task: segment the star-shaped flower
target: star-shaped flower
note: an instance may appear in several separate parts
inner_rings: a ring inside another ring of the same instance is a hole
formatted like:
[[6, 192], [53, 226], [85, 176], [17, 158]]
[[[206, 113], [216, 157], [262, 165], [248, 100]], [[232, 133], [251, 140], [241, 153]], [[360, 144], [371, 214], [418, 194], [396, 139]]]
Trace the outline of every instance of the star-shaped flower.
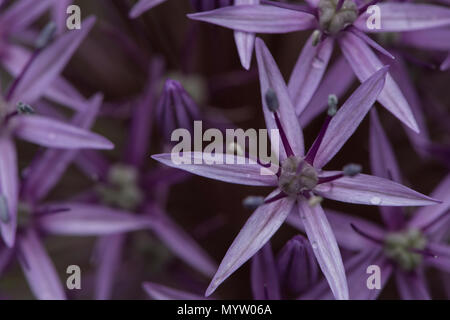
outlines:
[[[260, 170], [269, 170], [259, 161], [252, 163], [245, 157], [228, 154], [216, 155], [198, 152], [188, 154], [194, 159], [193, 164], [177, 164], [172, 161], [172, 154], [153, 155], [154, 159], [172, 167], [181, 169], [202, 176], [231, 183], [258, 186], [272, 186], [277, 187], [249, 219], [232, 244], [205, 294], [210, 295], [218, 286], [262, 247], [280, 227], [291, 211], [297, 212], [305, 223], [307, 234], [322, 270], [327, 279], [334, 294], [339, 299], [348, 299], [347, 283], [342, 262], [335, 238], [321, 206], [316, 200], [320, 197], [346, 202], [370, 205], [397, 206], [411, 206], [436, 204], [435, 200], [388, 180], [368, 175], [358, 174], [360, 169], [357, 165], [346, 166], [343, 171], [325, 171], [321, 169], [330, 161], [356, 129], [377, 98], [383, 87], [388, 67], [383, 67], [361, 85], [336, 113], [336, 102], [331, 99], [329, 114], [322, 129], [313, 145], [305, 155], [302, 131], [295, 114], [287, 88], [272, 56], [262, 40], [257, 39], [256, 49], [260, 78], [263, 108], [267, 129], [279, 129], [282, 145], [278, 170], [272, 174], [262, 175]], [[223, 161], [219, 163], [213, 161], [220, 157]]]
[[[367, 28], [367, 22], [370, 16], [366, 11], [367, 7], [372, 4], [377, 4], [381, 12], [381, 28], [377, 32], [404, 32], [450, 26], [450, 9], [438, 6], [425, 4], [397, 3], [381, 3], [377, 0], [358, 4], [351, 0], [308, 0], [308, 6], [284, 4], [271, 1], [265, 1], [270, 4], [229, 6], [207, 12], [203, 12], [187, 15], [192, 19], [211, 23], [243, 32], [254, 33], [283, 33], [311, 29], [315, 29], [302, 51], [290, 78], [288, 89], [298, 115], [302, 113], [315, 92], [326, 69], [332, 53], [335, 41], [337, 42], [349, 64], [360, 81], [366, 80], [376, 71], [382, 68], [383, 64], [374, 53], [370, 47], [387, 54], [389, 53], [364, 33], [372, 30]], [[388, 73], [386, 80], [386, 84], [377, 100], [406, 125], [416, 132], [420, 131], [408, 103], [397, 84]], [[249, 52], [240, 55], [251, 56], [252, 46], [246, 46]]]

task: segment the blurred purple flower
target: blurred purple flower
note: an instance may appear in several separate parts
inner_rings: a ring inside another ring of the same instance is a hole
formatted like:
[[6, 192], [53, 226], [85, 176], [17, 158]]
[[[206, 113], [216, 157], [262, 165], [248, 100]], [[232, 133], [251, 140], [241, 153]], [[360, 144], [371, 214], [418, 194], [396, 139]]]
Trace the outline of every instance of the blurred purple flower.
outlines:
[[18, 185], [16, 152], [13, 140], [14, 136], [45, 147], [68, 149], [90, 148], [99, 149], [113, 149], [113, 144], [101, 136], [57, 120], [38, 115], [28, 115], [34, 111], [27, 103], [31, 101], [36, 101], [42, 94], [47, 85], [53, 81], [68, 62], [71, 56], [94, 24], [95, 18], [88, 18], [83, 31], [70, 32], [60, 37], [51, 44], [44, 47], [38, 47], [24, 68], [8, 90], [0, 105], [0, 143], [2, 151], [0, 164], [0, 194], [4, 197], [7, 208], [8, 219], [0, 222], [1, 234], [6, 244], [11, 247], [14, 245], [17, 213]]
[[198, 244], [167, 215], [163, 208], [169, 187], [186, 178], [186, 174], [176, 170], [161, 168], [147, 171], [144, 166], [153, 124], [156, 120], [154, 113], [157, 101], [156, 97], [163, 68], [162, 60], [154, 59], [150, 65], [148, 85], [133, 112], [127, 147], [120, 162], [115, 164], [106, 159], [99, 153], [88, 151], [79, 152], [75, 162], [88, 177], [97, 180], [97, 186], [70, 201], [54, 204], [54, 206], [67, 208], [67, 211], [49, 215], [40, 220], [40, 228], [46, 232], [59, 235], [102, 236], [98, 241], [95, 256], [97, 268], [95, 282], [95, 299], [107, 299], [111, 298], [114, 280], [119, 269], [128, 231], [147, 229], [157, 236], [161, 241], [181, 259], [201, 273], [211, 277], [217, 265]]
[[[430, 299], [424, 275], [425, 267], [431, 266], [445, 272], [450, 272], [450, 246], [443, 242], [448, 232], [450, 219], [450, 176], [446, 176], [432, 194], [432, 197], [445, 200], [442, 204], [418, 209], [408, 220], [404, 211], [394, 207], [379, 207], [385, 226], [384, 228], [368, 221], [336, 212], [327, 210], [331, 226], [335, 232], [337, 241], [343, 248], [358, 252], [353, 257], [346, 261], [345, 265], [348, 276], [350, 299], [376, 299], [382, 290], [371, 290], [366, 286], [367, 278], [366, 268], [371, 265], [375, 265], [381, 268], [381, 286], [384, 287], [391, 275], [395, 274], [396, 281], [400, 296], [404, 299]], [[375, 110], [371, 111], [371, 134], [370, 145], [372, 170], [376, 175], [400, 182], [401, 176], [393, 151], [377, 117]], [[303, 299], [328, 299], [332, 297], [324, 281], [304, 295]], [[294, 216], [288, 219], [292, 224], [300, 229], [305, 229], [301, 221]]]
[[280, 153], [281, 166], [275, 174], [261, 175], [261, 170], [269, 170], [260, 163], [246, 163], [245, 158], [228, 154], [222, 154], [223, 163], [233, 163], [232, 165], [220, 164], [209, 159], [210, 154], [198, 152], [190, 153], [191, 158], [205, 160], [210, 164], [183, 164], [174, 164], [171, 154], [153, 155], [154, 159], [169, 166], [184, 170], [202, 176], [231, 183], [259, 186], [276, 186], [277, 188], [253, 214], [242, 229], [231, 246], [206, 292], [208, 296], [226, 279], [261, 248], [279, 228], [291, 211], [298, 211], [305, 223], [308, 236], [322, 270], [328, 280], [334, 294], [339, 299], [348, 299], [348, 291], [344, 270], [338, 247], [322, 208], [317, 202], [318, 196], [340, 201], [370, 205], [397, 206], [415, 206], [436, 204], [435, 200], [388, 180], [367, 175], [358, 174], [360, 169], [349, 165], [342, 171], [323, 171], [322, 168], [331, 160], [357, 128], [383, 88], [387, 67], [382, 68], [362, 84], [335, 114], [336, 104], [332, 105], [324, 126], [308, 153], [305, 156], [302, 131], [297, 120], [285, 83], [273, 58], [262, 40], [257, 39], [256, 50], [260, 76], [263, 110], [268, 129], [279, 129], [283, 149]]

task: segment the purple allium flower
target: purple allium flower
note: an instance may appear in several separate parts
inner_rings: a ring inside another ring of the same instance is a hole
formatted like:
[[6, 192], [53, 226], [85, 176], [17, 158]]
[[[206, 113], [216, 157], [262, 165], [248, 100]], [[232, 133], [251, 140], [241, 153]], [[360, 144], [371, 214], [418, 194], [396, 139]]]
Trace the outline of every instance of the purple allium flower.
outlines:
[[58, 38], [55, 42], [43, 48], [38, 48], [8, 90], [0, 106], [0, 117], [1, 121], [0, 128], [1, 161], [0, 170], [0, 193], [6, 200], [8, 218], [0, 223], [3, 239], [8, 246], [12, 247], [14, 243], [17, 218], [18, 185], [16, 152], [13, 140], [14, 136], [45, 147], [68, 149], [90, 148], [99, 149], [113, 149], [112, 143], [101, 136], [57, 120], [42, 116], [33, 114], [33, 108], [28, 105], [28, 101], [36, 101], [42, 94], [47, 85], [55, 79], [67, 63], [75, 49], [93, 25], [95, 19], [91, 18], [86, 21], [87, 27], [82, 32], [72, 32]]
[[[346, 278], [338, 247], [322, 208], [317, 202], [318, 197], [359, 204], [389, 206], [415, 206], [436, 204], [436, 201], [401, 185], [378, 177], [360, 174], [357, 166], [347, 166], [341, 171], [323, 171], [322, 169], [335, 155], [356, 129], [377, 98], [383, 87], [388, 67], [383, 67], [361, 85], [336, 113], [336, 102], [332, 103], [325, 124], [311, 148], [305, 156], [302, 132], [298, 122], [284, 81], [272, 56], [262, 40], [257, 39], [256, 50], [260, 76], [263, 110], [268, 129], [279, 129], [282, 145], [280, 156], [281, 165], [273, 175], [261, 175], [260, 170], [268, 169], [259, 163], [242, 163], [242, 157], [222, 154], [223, 163], [204, 164], [175, 164], [172, 160], [172, 154], [153, 155], [154, 159], [169, 166], [181, 169], [202, 176], [231, 183], [258, 186], [273, 186], [278, 187], [251, 216], [231, 246], [206, 292], [208, 296], [237, 269], [255, 254], [273, 235], [292, 211], [297, 211], [304, 221], [309, 239], [322, 270], [336, 298], [348, 299], [348, 292]], [[194, 152], [189, 155], [195, 159], [209, 160], [210, 154], [198, 152]]]
[[[400, 296], [404, 299], [431, 299], [427, 288], [424, 272], [425, 268], [430, 266], [446, 272], [450, 271], [450, 245], [443, 243], [444, 235], [448, 235], [450, 201], [450, 176], [446, 176], [432, 194], [433, 198], [444, 199], [443, 203], [439, 205], [418, 209], [409, 219], [403, 210], [395, 207], [380, 207], [381, 214], [384, 222], [384, 227], [362, 219], [331, 211], [327, 212], [338, 242], [342, 247], [358, 252], [345, 263], [348, 279], [350, 295], [350, 299], [376, 299], [382, 290], [370, 290], [366, 285], [367, 276], [366, 268], [371, 265], [375, 265], [381, 268], [381, 286], [384, 287], [391, 275], [394, 274]], [[371, 161], [372, 171], [379, 176], [388, 178], [398, 182], [402, 179], [393, 151], [377, 117], [375, 110], [371, 111]], [[307, 299], [322, 298], [332, 298], [325, 283], [321, 283], [302, 297]], [[304, 229], [301, 222], [298, 218], [294, 217], [289, 219], [291, 223], [299, 228]]]
[[146, 171], [144, 162], [150, 140], [152, 124], [156, 119], [153, 113], [157, 103], [157, 91], [162, 71], [161, 59], [154, 59], [150, 65], [149, 84], [134, 110], [132, 117], [127, 146], [120, 162], [112, 163], [99, 153], [84, 151], [79, 154], [76, 161], [79, 166], [89, 177], [97, 179], [97, 186], [69, 202], [55, 203], [54, 207], [65, 207], [68, 211], [45, 216], [40, 221], [41, 229], [51, 234], [88, 236], [97, 235], [103, 236], [98, 240], [96, 255], [97, 271], [95, 281], [95, 299], [109, 299], [112, 294], [113, 286], [126, 245], [127, 232], [144, 229], [151, 231], [163, 244], [189, 265], [199, 272], [211, 277], [217, 267], [205, 251], [180, 227], [168, 216], [164, 209], [166, 195], [170, 186], [184, 179], [187, 175], [177, 170], [162, 168]]
[[[402, 32], [450, 26], [450, 9], [432, 5], [401, 3], [379, 3], [373, 0], [369, 4], [376, 3], [380, 7], [382, 19], [381, 28], [377, 30], [368, 29], [366, 23], [369, 17], [366, 11], [368, 4], [357, 4], [351, 0], [321, 0], [319, 1], [307, 1], [308, 5], [288, 6], [284, 9], [282, 4], [270, 3], [278, 6], [264, 5], [247, 5], [226, 7], [207, 12], [196, 13], [188, 15], [191, 19], [203, 21], [230, 28], [236, 31], [255, 33], [285, 33], [302, 30], [315, 29], [302, 51], [289, 81], [289, 93], [292, 97], [298, 116], [304, 110], [318, 86], [327, 66], [333, 50], [334, 42], [338, 42], [344, 55], [355, 74], [361, 82], [365, 80], [376, 71], [380, 69], [383, 65], [370, 47], [386, 53], [379, 45], [364, 34], [364, 32]], [[379, 102], [399, 119], [417, 133], [419, 129], [408, 104], [397, 84], [388, 73], [385, 86], [379, 97]]]
[[[66, 297], [63, 286], [54, 266], [45, 250], [42, 239], [45, 234], [46, 229], [51, 229], [47, 224], [48, 216], [52, 217], [51, 221], [61, 213], [69, 209], [63, 206], [45, 204], [41, 202], [60, 179], [71, 161], [75, 158], [77, 150], [66, 150], [50, 149], [39, 155], [24, 172], [24, 178], [20, 187], [17, 184], [17, 190], [20, 190], [19, 199], [16, 212], [11, 216], [10, 205], [10, 198], [6, 198], [4, 194], [0, 194], [0, 216], [5, 229], [10, 226], [15, 226], [18, 222], [17, 237], [11, 248], [1, 246], [2, 258], [0, 273], [7, 266], [12, 259], [17, 258], [21, 266], [31, 290], [37, 299], [65, 299]], [[78, 127], [88, 129], [93, 123], [97, 114], [102, 101], [101, 94], [91, 99], [85, 111], [80, 112], [70, 121], [74, 128]], [[79, 224], [80, 216], [75, 213], [71, 212], [63, 222], [65, 228], [71, 230]], [[127, 228], [127, 220], [121, 219], [120, 226]], [[109, 220], [104, 225], [113, 224], [119, 221]], [[91, 223], [95, 223], [96, 217], [90, 217]], [[142, 221], [138, 221], [134, 225], [142, 225]], [[87, 227], [92, 228], [92, 224]]]

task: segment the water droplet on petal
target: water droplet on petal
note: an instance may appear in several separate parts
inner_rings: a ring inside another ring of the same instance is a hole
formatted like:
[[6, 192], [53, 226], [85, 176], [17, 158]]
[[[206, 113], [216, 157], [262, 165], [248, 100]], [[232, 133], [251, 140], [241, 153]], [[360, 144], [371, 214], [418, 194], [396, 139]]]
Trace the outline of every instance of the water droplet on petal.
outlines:
[[381, 202], [381, 198], [377, 197], [373, 197], [370, 199], [370, 203], [374, 205], [379, 205]]
[[314, 243], [313, 241], [311, 245], [313, 249], [318, 249], [318, 245], [317, 242], [314, 241]]
[[325, 63], [324, 62], [324, 61], [316, 57], [316, 59], [315, 57], [312, 63], [312, 67], [315, 68], [319, 69], [323, 68]]

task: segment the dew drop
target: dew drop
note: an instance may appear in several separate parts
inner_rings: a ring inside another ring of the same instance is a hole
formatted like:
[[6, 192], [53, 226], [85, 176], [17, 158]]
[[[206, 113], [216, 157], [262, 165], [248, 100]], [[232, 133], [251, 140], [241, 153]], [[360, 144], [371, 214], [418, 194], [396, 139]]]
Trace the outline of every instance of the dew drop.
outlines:
[[379, 205], [381, 202], [381, 198], [377, 197], [373, 197], [370, 199], [370, 203], [374, 205]]
[[313, 241], [311, 245], [313, 249], [318, 249], [318, 245], [317, 242], [314, 241], [314, 243]]

